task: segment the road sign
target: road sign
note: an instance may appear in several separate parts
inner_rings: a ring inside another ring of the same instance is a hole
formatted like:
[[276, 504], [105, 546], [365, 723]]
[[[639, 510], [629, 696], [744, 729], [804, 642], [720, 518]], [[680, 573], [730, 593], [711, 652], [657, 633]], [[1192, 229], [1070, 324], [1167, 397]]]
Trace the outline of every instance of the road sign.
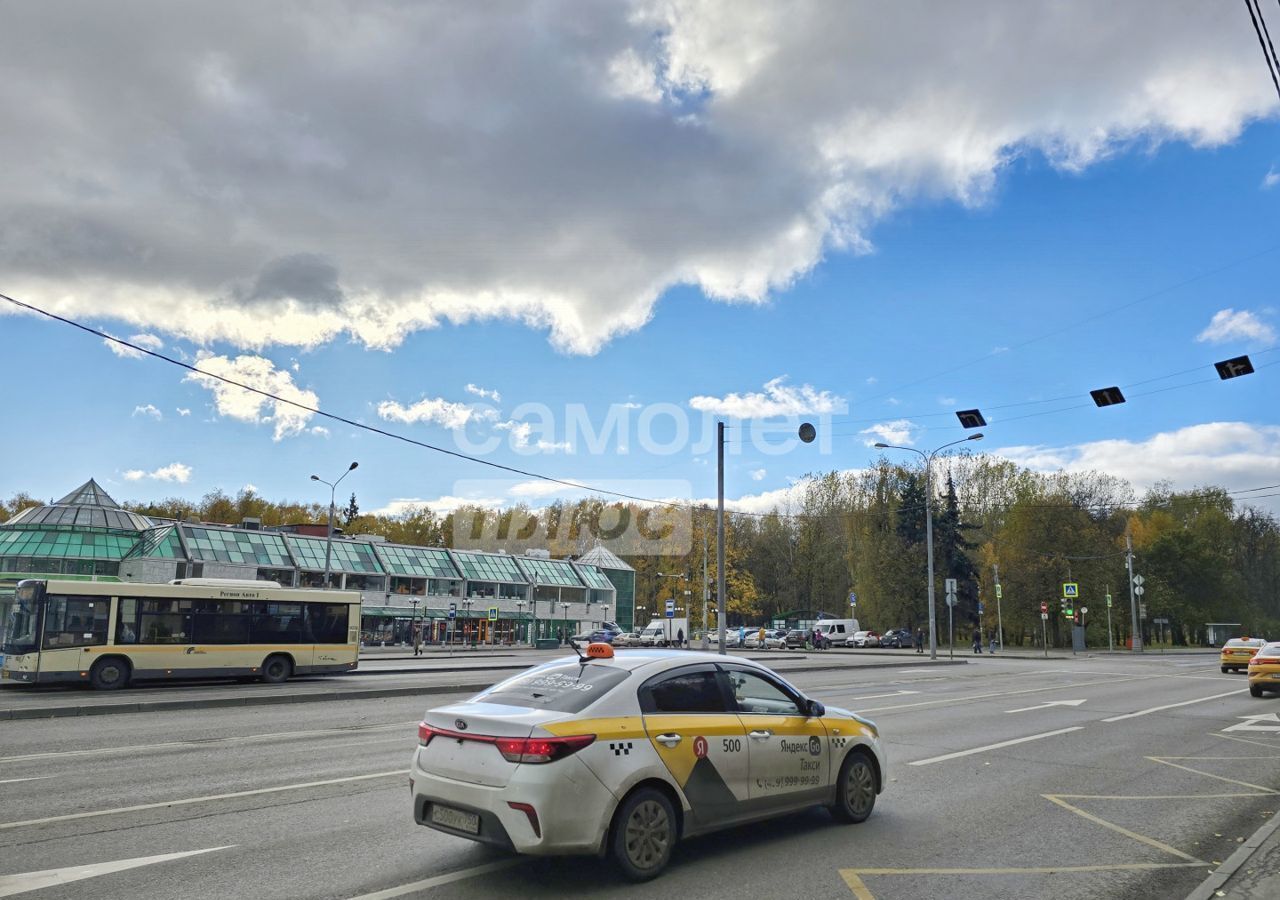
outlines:
[[1040, 612], [1043, 614], [1047, 613], [1048, 609], [1048, 605], [1047, 602], [1041, 602], [1040, 607]]
[[675, 603], [674, 599], [669, 599], [665, 601], [665, 612], [664, 614], [666, 618], [675, 618]]
[[1108, 609], [1112, 607], [1112, 598], [1110, 594], [1106, 594], [1106, 606]]
[[1083, 606], [1079, 609], [1082, 615], [1087, 614], [1088, 610], [1088, 608]]
[[995, 586], [995, 595], [998, 600], [1002, 599], [1002, 586], [998, 582]]
[[492, 622], [496, 622], [498, 618], [498, 607], [488, 607], [488, 620]]
[[946, 597], [946, 604], [950, 607], [954, 607], [957, 603], [957, 597], [953, 594], [948, 594]]
[[945, 590], [948, 595], [955, 595], [957, 588], [957, 580], [953, 578], [947, 578], [945, 581]]
[[984, 607], [983, 603], [979, 602], [978, 601], [977, 608], [978, 615], [982, 615], [984, 611]]
[[856, 607], [857, 600], [855, 592], [850, 592], [849, 597], [849, 601], [851, 608]]
[[1041, 615], [1041, 619], [1043, 620], [1047, 620], [1048, 616], [1047, 612], [1042, 612]]
[[1155, 624], [1164, 625], [1168, 625], [1171, 621], [1166, 617], [1156, 617], [1151, 620]]
[[1145, 588], [1139, 585], [1140, 586], [1135, 586], [1134, 591], [1135, 595], [1142, 596], [1145, 592]]
[[1139, 602], [1139, 617], [1144, 620], [1147, 618], [1147, 609], [1144, 603]]
[[1139, 575], [1134, 575], [1132, 581], [1135, 586], [1140, 587], [1144, 584], [1145, 580], [1143, 576]]
[[456, 603], [449, 603], [448, 618], [451, 619], [456, 619]]
[[1062, 584], [1063, 596], [1065, 598], [1072, 599], [1079, 596], [1078, 583], [1070, 582]]

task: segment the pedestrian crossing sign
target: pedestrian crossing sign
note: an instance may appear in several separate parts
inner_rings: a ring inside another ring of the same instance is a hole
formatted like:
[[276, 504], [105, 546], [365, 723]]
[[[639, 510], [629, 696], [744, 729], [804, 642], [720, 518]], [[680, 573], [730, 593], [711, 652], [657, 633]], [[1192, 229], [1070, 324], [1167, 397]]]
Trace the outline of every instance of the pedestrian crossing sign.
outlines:
[[488, 607], [488, 620], [492, 622], [496, 622], [498, 618], [498, 607]]
[[1063, 597], [1067, 599], [1073, 599], [1079, 597], [1078, 587], [1078, 583], [1069, 582], [1063, 584]]

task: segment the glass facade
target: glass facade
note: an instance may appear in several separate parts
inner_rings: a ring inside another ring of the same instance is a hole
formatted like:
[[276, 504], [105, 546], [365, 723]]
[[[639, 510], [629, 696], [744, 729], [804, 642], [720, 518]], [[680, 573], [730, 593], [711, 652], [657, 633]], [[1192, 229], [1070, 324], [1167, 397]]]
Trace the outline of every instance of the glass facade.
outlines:
[[146, 531], [142, 537], [125, 558], [156, 558], [185, 560], [187, 556], [176, 526], [167, 526]]
[[472, 581], [517, 583], [526, 584], [527, 580], [512, 557], [503, 555], [494, 555], [455, 551], [453, 555], [461, 567], [464, 577]]
[[226, 528], [211, 528], [182, 525], [184, 538], [193, 560], [204, 562], [218, 562], [235, 565], [279, 568], [286, 567], [292, 569], [294, 565], [281, 535], [276, 533]]
[[106, 559], [117, 561], [123, 558], [137, 541], [137, 534], [120, 534], [105, 532], [85, 532], [59, 528], [55, 529], [20, 529], [0, 531], [0, 557], [50, 558], [63, 559]]
[[394, 575], [425, 576], [440, 578], [461, 578], [446, 549], [386, 544], [376, 544], [376, 553], [383, 563], [387, 572]]
[[557, 560], [533, 558], [521, 558], [520, 563], [531, 579], [536, 581], [541, 585], [554, 585], [558, 586], [580, 588], [584, 586], [583, 581], [578, 575], [571, 563], [563, 560]]
[[590, 565], [577, 564], [577, 568], [590, 588], [613, 592], [614, 587], [602, 570]]
[[[371, 543], [333, 540], [329, 568], [331, 572], [381, 575], [384, 571], [376, 557]], [[284, 537], [296, 559], [299, 568], [324, 572], [325, 566], [327, 539], [291, 534]]]

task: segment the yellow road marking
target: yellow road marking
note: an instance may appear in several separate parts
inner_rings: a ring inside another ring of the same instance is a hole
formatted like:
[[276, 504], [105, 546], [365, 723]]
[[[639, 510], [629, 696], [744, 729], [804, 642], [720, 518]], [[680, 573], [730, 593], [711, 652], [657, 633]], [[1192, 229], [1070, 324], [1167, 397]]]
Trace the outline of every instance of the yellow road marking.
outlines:
[[1200, 863], [1196, 858], [1158, 840], [1137, 833], [1085, 811], [1061, 799], [1057, 795], [1041, 794], [1042, 797], [1061, 807], [1103, 827], [1128, 837], [1145, 845], [1185, 860], [1190, 863]]
[[1168, 766], [1228, 783], [1235, 784], [1254, 789], [1270, 796], [1280, 792], [1274, 789], [1210, 773], [1191, 767], [1168, 761], [1169, 758], [1155, 757], [1149, 757], [1145, 759]]
[[1275, 744], [1266, 742], [1256, 739], [1248, 739], [1230, 735], [1214, 732], [1212, 736], [1263, 747], [1270, 749], [1280, 750], [1280, 744]]
[[1178, 863], [1148, 863], [1072, 866], [961, 868], [904, 868], [900, 869], [876, 868], [840, 869], [839, 873], [851, 891], [856, 900], [875, 900], [874, 896], [861, 877], [954, 875], [958, 876], [1005, 875], [1043, 875], [1157, 870], [1197, 867], [1207, 864], [1201, 861]]

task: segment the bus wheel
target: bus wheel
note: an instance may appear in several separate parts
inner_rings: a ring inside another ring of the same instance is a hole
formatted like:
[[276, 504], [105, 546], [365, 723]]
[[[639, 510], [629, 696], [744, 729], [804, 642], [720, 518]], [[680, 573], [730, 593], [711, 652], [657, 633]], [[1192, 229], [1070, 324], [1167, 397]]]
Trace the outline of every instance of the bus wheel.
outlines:
[[90, 672], [90, 683], [95, 690], [117, 690], [128, 685], [131, 673], [127, 661], [119, 657], [110, 656], [99, 659], [94, 664]]
[[292, 664], [288, 657], [277, 654], [267, 658], [262, 665], [262, 682], [274, 684], [285, 682], [292, 673]]

